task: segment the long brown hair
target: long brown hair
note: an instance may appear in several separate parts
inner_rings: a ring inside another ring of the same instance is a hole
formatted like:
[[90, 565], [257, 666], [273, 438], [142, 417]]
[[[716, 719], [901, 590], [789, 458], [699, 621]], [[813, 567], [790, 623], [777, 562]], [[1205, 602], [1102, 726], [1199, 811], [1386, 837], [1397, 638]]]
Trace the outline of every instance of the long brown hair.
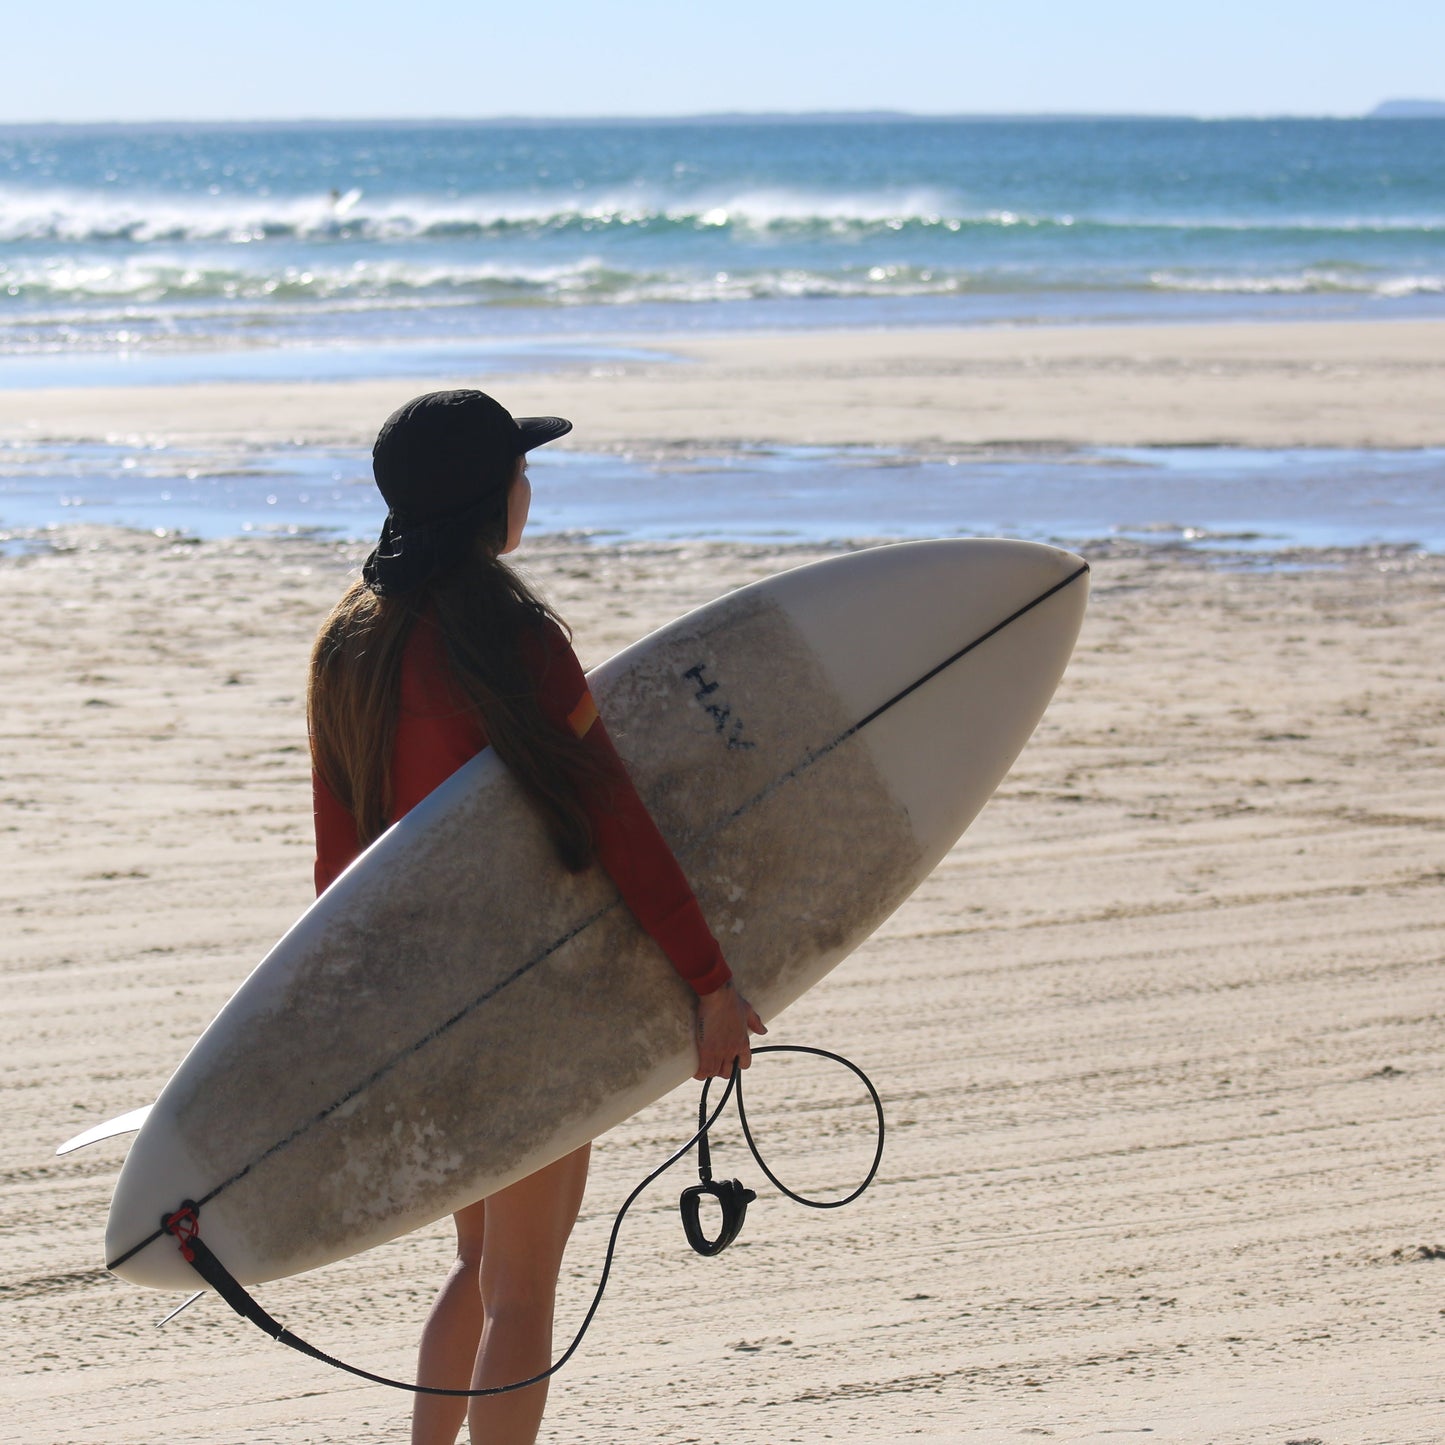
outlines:
[[360, 580], [354, 582], [320, 628], [310, 659], [307, 708], [313, 764], [323, 782], [356, 820], [358, 843], [364, 848], [388, 827], [392, 806], [390, 766], [399, 716], [402, 656], [416, 620], [429, 608], [439, 630], [452, 678], [480, 720], [491, 745], [538, 807], [568, 869], [579, 872], [593, 860], [593, 830], [582, 800], [611, 781], [605, 764], [577, 738], [546, 718], [523, 660], [523, 637], [562, 621], [499, 556], [498, 528], [489, 525], [480, 535], [473, 555], [414, 594], [380, 599]]

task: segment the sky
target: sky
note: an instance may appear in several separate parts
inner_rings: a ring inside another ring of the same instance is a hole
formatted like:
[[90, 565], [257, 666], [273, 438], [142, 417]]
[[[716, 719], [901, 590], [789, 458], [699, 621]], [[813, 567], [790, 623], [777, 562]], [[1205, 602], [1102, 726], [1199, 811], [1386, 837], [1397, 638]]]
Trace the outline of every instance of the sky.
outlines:
[[724, 111], [904, 110], [925, 114], [1062, 112], [1221, 115], [1351, 115], [1391, 98], [1445, 98], [1445, 4], [1437, 0], [1211, 0], [1207, 6], [1154, 0], [650, 0], [529, 0], [503, 7], [489, 0], [161, 0], [68, 0], [10, 9], [0, 50], [0, 122], [177, 119], [446, 118], [682, 115]]

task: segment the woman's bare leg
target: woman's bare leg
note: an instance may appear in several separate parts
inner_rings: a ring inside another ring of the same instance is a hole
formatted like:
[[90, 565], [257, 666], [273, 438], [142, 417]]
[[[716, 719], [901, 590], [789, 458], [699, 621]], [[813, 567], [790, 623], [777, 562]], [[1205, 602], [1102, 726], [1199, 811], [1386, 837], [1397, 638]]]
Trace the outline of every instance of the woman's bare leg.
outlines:
[[[557, 1279], [564, 1250], [579, 1211], [585, 1187], [591, 1146], [582, 1148], [486, 1200], [486, 1246], [482, 1257], [481, 1281], [484, 1321], [472, 1388], [503, 1384], [537, 1375], [551, 1363], [553, 1311]], [[523, 1391], [472, 1399], [467, 1416], [473, 1445], [533, 1445], [539, 1428], [547, 1395], [546, 1381]]]
[[[417, 1372], [418, 1383], [441, 1388], [468, 1389], [475, 1368], [483, 1327], [483, 1310], [480, 1287], [486, 1204], [479, 1201], [454, 1215], [457, 1234], [457, 1258], [432, 1307], [422, 1335]], [[454, 1445], [467, 1413], [466, 1397], [415, 1395], [413, 1406], [411, 1445]]]

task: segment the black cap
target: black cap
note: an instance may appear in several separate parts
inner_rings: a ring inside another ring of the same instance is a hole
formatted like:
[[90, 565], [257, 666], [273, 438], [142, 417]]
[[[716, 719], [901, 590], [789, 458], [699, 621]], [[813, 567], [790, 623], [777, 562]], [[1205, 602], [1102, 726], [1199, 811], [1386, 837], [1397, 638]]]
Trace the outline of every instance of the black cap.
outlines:
[[373, 474], [389, 510], [379, 543], [362, 569], [365, 582], [377, 596], [394, 596], [415, 590], [466, 554], [477, 527], [503, 503], [520, 455], [569, 433], [573, 424], [559, 417], [514, 418], [495, 399], [477, 389], [432, 392], [413, 399], [393, 413], [380, 428], [373, 450]]

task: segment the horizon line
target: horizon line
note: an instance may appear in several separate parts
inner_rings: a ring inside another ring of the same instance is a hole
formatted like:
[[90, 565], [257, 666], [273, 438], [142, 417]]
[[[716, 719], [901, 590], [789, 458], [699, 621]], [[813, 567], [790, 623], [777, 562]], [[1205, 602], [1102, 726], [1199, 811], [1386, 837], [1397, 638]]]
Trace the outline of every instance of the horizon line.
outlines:
[[[1249, 120], [1358, 120], [1375, 118], [1377, 111], [1401, 103], [1393, 100], [1379, 103], [1369, 112], [1237, 112], [1209, 114], [1158, 111], [1022, 111], [922, 112], [883, 108], [848, 110], [733, 110], [647, 115], [634, 114], [530, 115], [511, 113], [495, 115], [309, 115], [237, 117], [156, 116], [147, 118], [32, 119], [0, 119], [2, 128], [150, 127], [188, 125], [207, 127], [321, 126], [346, 127], [381, 126], [416, 127], [443, 125], [512, 127], [586, 125], [618, 125], [622, 126], [765, 123], [821, 124], [869, 121], [877, 123], [944, 122], [998, 123], [1015, 122], [1086, 122], [1148, 120], [1203, 123]], [[1445, 102], [1428, 102], [1440, 106], [1445, 112]]]

